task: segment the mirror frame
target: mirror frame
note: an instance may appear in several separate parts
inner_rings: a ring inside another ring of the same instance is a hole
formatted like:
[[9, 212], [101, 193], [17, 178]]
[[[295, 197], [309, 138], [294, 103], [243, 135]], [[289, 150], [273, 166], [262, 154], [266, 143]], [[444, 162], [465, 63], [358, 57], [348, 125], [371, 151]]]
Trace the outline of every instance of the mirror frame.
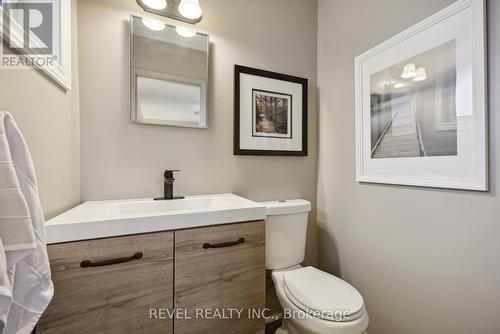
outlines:
[[[207, 40], [207, 56], [206, 81], [198, 79], [180, 76], [167, 73], [156, 72], [143, 69], [135, 69], [133, 66], [133, 58], [134, 54], [133, 50], [134, 26], [134, 18], [143, 20], [143, 17], [137, 15], [131, 14], [129, 24], [129, 60], [128, 64], [129, 74], [129, 114], [131, 122], [135, 124], [171, 126], [195, 128], [204, 129], [208, 128], [208, 92], [209, 70], [209, 48], [210, 44], [209, 35], [196, 31], [196, 34], [206, 36]], [[195, 84], [200, 86], [200, 122], [197, 126], [193, 123], [174, 121], [143, 122], [137, 121], [137, 76], [155, 79], [168, 79], [169, 81], [187, 84]], [[175, 29], [177, 27], [158, 20], [167, 27]]]

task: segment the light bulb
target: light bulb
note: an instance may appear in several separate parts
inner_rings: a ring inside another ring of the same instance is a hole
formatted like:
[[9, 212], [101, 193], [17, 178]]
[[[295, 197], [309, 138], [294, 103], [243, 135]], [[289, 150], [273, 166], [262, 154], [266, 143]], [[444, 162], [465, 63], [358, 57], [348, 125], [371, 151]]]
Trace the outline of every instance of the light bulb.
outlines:
[[413, 79], [413, 81], [423, 81], [427, 79], [426, 70], [424, 67], [419, 67], [416, 71], [416, 75]]
[[181, 0], [179, 7], [179, 10], [180, 14], [189, 19], [197, 19], [201, 17], [202, 15], [202, 10], [199, 4], [198, 0]]
[[143, 24], [148, 28], [155, 31], [160, 31], [164, 29], [165, 27], [165, 25], [163, 23], [149, 19], [143, 18], [142, 21]]
[[402, 83], [398, 82], [394, 82], [392, 86], [397, 89], [406, 87], [406, 85]]
[[416, 76], [416, 72], [415, 68], [416, 68], [415, 64], [411, 63], [407, 64], [404, 67], [403, 73], [401, 74], [401, 78], [408, 79], [408, 78], [412, 78]]
[[152, 9], [159, 10], [163, 9], [167, 7], [167, 1], [165, 0], [141, 0], [142, 3], [146, 6]]
[[183, 27], [178, 27], [180, 26], [176, 27], [176, 31], [180, 36], [188, 38], [192, 37], [196, 35], [196, 32], [190, 29]]

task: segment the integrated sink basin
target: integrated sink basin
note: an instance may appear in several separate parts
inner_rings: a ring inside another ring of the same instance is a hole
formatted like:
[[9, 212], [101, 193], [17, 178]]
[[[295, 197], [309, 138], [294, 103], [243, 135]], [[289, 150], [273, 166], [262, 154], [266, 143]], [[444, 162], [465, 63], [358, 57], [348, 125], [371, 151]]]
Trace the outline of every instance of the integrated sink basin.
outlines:
[[266, 209], [263, 205], [233, 194], [219, 194], [216, 195], [189, 196], [183, 199], [169, 200], [137, 199], [128, 200], [88, 201], [46, 222], [46, 240], [48, 244], [132, 234], [181, 229], [219, 224], [224, 224], [266, 219]]
[[221, 196], [217, 197], [197, 198], [188, 197], [188, 198], [176, 200], [144, 201], [133, 201], [120, 203], [116, 203], [115, 205], [119, 213], [125, 215], [159, 214], [190, 210], [205, 210], [229, 208], [234, 204], [227, 200], [226, 200]]

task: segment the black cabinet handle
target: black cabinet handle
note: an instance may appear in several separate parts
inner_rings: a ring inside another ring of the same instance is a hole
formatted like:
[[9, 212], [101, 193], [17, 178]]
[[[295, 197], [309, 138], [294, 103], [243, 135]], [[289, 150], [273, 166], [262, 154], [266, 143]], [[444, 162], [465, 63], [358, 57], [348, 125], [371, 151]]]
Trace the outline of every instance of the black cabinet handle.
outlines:
[[122, 263], [140, 259], [144, 256], [142, 252], [138, 252], [136, 253], [130, 257], [112, 259], [95, 262], [89, 261], [91, 260], [85, 260], [80, 263], [81, 268], [91, 267], [95, 267], [104, 266]]
[[245, 241], [245, 239], [244, 238], [240, 238], [236, 241], [235, 241], [220, 243], [216, 244], [204, 243], [203, 246], [204, 249], [213, 248], [221, 248], [233, 246], [244, 243]]

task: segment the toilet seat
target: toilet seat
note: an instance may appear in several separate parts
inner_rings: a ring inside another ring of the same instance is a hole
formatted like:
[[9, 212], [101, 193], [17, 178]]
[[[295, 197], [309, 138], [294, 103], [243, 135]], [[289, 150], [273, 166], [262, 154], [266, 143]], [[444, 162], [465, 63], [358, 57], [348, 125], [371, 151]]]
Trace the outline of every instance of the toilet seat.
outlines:
[[[364, 306], [359, 314], [359, 318], [342, 322], [332, 321], [313, 316], [302, 317], [300, 313], [305, 313], [305, 311], [297, 306], [287, 295], [285, 291], [285, 284], [283, 278], [284, 274], [301, 269], [300, 265], [290, 267], [281, 269], [273, 270], [271, 275], [274, 283], [278, 299], [284, 311], [283, 316], [283, 328], [286, 328], [284, 333], [295, 334], [361, 334], [367, 328], [369, 321], [368, 313]], [[298, 304], [300, 303], [296, 300], [294, 301]], [[289, 279], [288, 284], [292, 282]]]
[[355, 320], [361, 317], [365, 312], [365, 308], [363, 300], [358, 291], [346, 282], [334, 276], [313, 267], [306, 267], [285, 272], [282, 277], [284, 291], [287, 298], [299, 309], [317, 318], [335, 322], [347, 322]]

